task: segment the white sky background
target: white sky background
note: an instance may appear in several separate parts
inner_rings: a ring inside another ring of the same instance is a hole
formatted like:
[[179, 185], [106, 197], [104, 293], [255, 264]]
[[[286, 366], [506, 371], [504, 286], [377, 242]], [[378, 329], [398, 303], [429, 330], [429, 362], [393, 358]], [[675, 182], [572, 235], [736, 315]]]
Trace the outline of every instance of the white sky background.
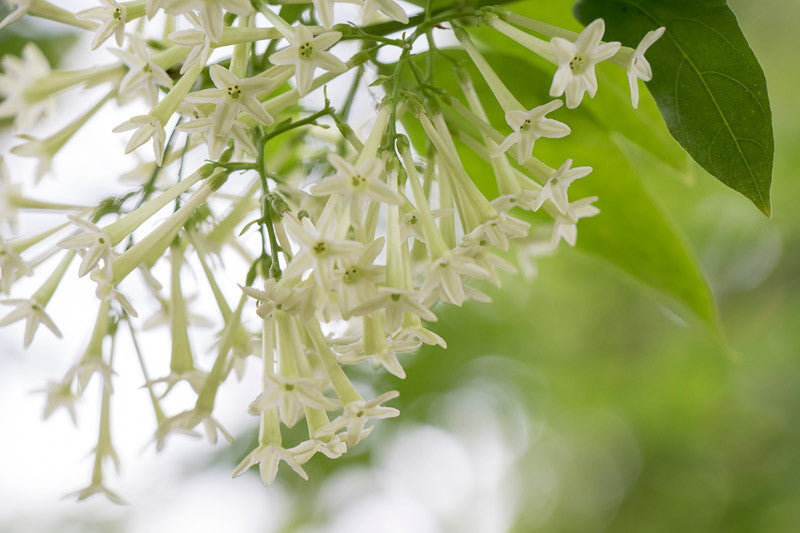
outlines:
[[[226, 531], [277, 531], [286, 519], [291, 502], [279, 486], [264, 488], [256, 475], [229, 478], [233, 465], [203, 469], [186, 477], [187, 466], [202, 464], [215, 450], [206, 442], [174, 436], [160, 456], [148, 442], [154, 428], [154, 415], [145, 391], [139, 388], [143, 380], [123, 326], [119, 338], [112, 404], [112, 437], [123, 466], [118, 477], [109, 462], [105, 467], [106, 484], [133, 505], [118, 508], [99, 495], [81, 504], [61, 497], [88, 484], [93, 457], [89, 454], [96, 441], [98, 390], [95, 377], [78, 406], [78, 429], [61, 409], [44, 424], [41, 419], [45, 395], [30, 392], [60, 378], [82, 353], [90, 335], [97, 308], [93, 282], [77, 278], [74, 264], [47, 309], [65, 336], [61, 341], [41, 327], [30, 349], [22, 350], [22, 323], [0, 329], [0, 529], [7, 531], [82, 531], [81, 520], [122, 522], [122, 532]], [[448, 531], [457, 525], [460, 531], [504, 531], [514, 513], [517, 486], [512, 470], [520, 449], [510, 442], [527, 442], [522, 434], [505, 441], [495, 429], [497, 414], [470, 408], [469, 416], [456, 408], [464, 402], [445, 402], [442, 417], [470, 422], [451, 424], [450, 431], [431, 427], [403, 427], [400, 421], [386, 421], [398, 438], [388, 441], [371, 470], [341, 472], [330, 479], [321, 504], [330, 510], [333, 520], [312, 531], [406, 531], [427, 532]], [[141, 102], [121, 109], [108, 105], [94, 117], [54, 160], [53, 173], [32, 188], [33, 162], [7, 154], [16, 141], [8, 131], [0, 140], [0, 146], [15, 179], [24, 183], [24, 192], [32, 197], [80, 204], [131, 190], [117, 178], [135, 166], [135, 157], [123, 155], [129, 133], [112, 134], [110, 128], [146, 110]], [[259, 390], [259, 371], [252, 358], [243, 384], [230, 380], [223, 385], [215, 414], [234, 435], [254, 426], [257, 419], [246, 414], [246, 407]], [[65, 93], [58, 97], [58, 113], [29, 133], [47, 136], [104, 95], [104, 86], [90, 91]], [[156, 333], [140, 336], [152, 376], [166, 374], [170, 351], [165, 327]], [[98, 65], [116, 60], [109, 52], [88, 53], [90, 37], [87, 33], [66, 58], [61, 68], [84, 68], [88, 57]], [[21, 236], [51, 227], [62, 219], [56, 216], [37, 214], [21, 217]], [[193, 341], [201, 368], [210, 367], [211, 330], [194, 330]], [[362, 90], [353, 108], [355, 126], [369, 123], [375, 98]], [[14, 296], [26, 296], [38, 287], [41, 277], [23, 279], [14, 287]], [[347, 4], [335, 5], [339, 21], [358, 20], [358, 8]], [[348, 87], [346, 78], [327, 85], [333, 101], [339, 101]], [[73, 11], [97, 5], [93, 0], [71, 0], [57, 3]], [[198, 303], [208, 317], [216, 320], [216, 307], [210, 297]], [[184, 409], [188, 395], [178, 395], [163, 406]], [[309, 106], [316, 107], [322, 102], [320, 89], [308, 96]], [[152, 312], [132, 292], [141, 318]], [[59, 259], [51, 259], [40, 270], [48, 274]], [[149, 142], [139, 150], [144, 158], [152, 158]], [[188, 293], [197, 281], [185, 275]], [[388, 60], [395, 54], [387, 50], [381, 59]], [[371, 440], [381, 439], [382, 427]], [[155, 271], [166, 274], [162, 264]]]

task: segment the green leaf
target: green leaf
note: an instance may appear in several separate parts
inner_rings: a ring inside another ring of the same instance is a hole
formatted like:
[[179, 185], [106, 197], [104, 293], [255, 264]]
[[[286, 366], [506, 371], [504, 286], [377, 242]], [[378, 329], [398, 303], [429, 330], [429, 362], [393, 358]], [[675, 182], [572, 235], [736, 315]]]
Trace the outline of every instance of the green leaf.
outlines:
[[[559, 109], [550, 116], [569, 124], [573, 132], [567, 139], [539, 139], [534, 153], [552, 167], [558, 167], [567, 157], [575, 159], [577, 165], [591, 165], [595, 171], [588, 177], [574, 183], [570, 190], [572, 199], [594, 195], [599, 196], [600, 215], [590, 219], [582, 220], [579, 226], [577, 248], [613, 263], [635, 279], [665, 296], [689, 317], [695, 316], [714, 331], [718, 328], [716, 308], [710, 289], [691, 252], [672, 224], [654, 203], [629, 165], [625, 155], [616, 144], [605, 118], [599, 118], [585, 106], [575, 110]], [[553, 70], [541, 68], [516, 55], [485, 52], [487, 59], [515, 96], [528, 108], [546, 100]], [[461, 51], [447, 50], [447, 54], [467, 67], [492, 124], [502, 133], [508, 130], [503, 114], [486, 85]], [[461, 143], [457, 143], [465, 166], [480, 189], [492, 199], [497, 193], [490, 165]], [[435, 55], [436, 84], [452, 96], [460, 93], [450, 63]], [[416, 147], [424, 152], [425, 135], [413, 117], [405, 116], [404, 125]], [[424, 69], [425, 54], [416, 56]], [[406, 73], [409, 85], [414, 84]]]
[[580, 0], [575, 6], [576, 17], [585, 24], [597, 18], [605, 18], [607, 40], [617, 40], [634, 47], [647, 31], [664, 25], [668, 31], [648, 52], [647, 57], [653, 69], [653, 80], [647, 84], [673, 136], [703, 168], [727, 185], [747, 197], [766, 215], [771, 213], [770, 190], [774, 149], [771, 114], [764, 74], [733, 13], [722, 0]]

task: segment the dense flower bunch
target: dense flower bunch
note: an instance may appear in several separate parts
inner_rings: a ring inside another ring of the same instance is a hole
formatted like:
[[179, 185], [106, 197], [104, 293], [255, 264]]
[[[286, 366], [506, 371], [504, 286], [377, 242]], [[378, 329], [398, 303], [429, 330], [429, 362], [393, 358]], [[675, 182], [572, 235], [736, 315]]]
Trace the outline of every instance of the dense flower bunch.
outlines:
[[[119, 60], [102, 66], [55, 72], [33, 44], [27, 44], [21, 57], [3, 57], [0, 116], [13, 118], [22, 133], [49, 111], [58, 93], [72, 87], [107, 87], [105, 95], [62, 129], [43, 139], [22, 135], [24, 142], [10, 149], [14, 155], [39, 159], [37, 180], [49, 172], [51, 160], [101, 107], [140, 99], [150, 109], [108, 129], [127, 136], [126, 154], [149, 143], [153, 156], [131, 173], [142, 178], [142, 186], [91, 207], [57, 204], [28, 198], [0, 161], [1, 292], [11, 294], [16, 281], [52, 264], [51, 256], [61, 257], [33, 294], [1, 301], [15, 308], [0, 321], [3, 326], [24, 320], [26, 347], [42, 323], [58, 336], [58, 317], [51, 317], [46, 308], [68, 272], [94, 281], [99, 306], [88, 347], [62, 380], [48, 385], [45, 416], [62, 407], [75, 417], [74, 403], [95, 376], [102, 384], [100, 429], [91, 485], [77, 493], [79, 500], [97, 492], [118, 500], [103, 482], [103, 458], [116, 459], [109, 428], [115, 336], [132, 335], [157, 422], [154, 438], [157, 448], [174, 432], [193, 434], [204, 426], [212, 443], [219, 435], [232, 439], [213, 414], [219, 388], [233, 373], [241, 379], [248, 356], [261, 358], [263, 390], [248, 406], [261, 419], [258, 445], [234, 471], [234, 476], [258, 464], [265, 484], [274, 480], [280, 460], [306, 478], [302, 465], [318, 452], [333, 459], [347, 452], [372, 432], [371, 421], [399, 415], [384, 404], [397, 396], [396, 390], [364, 398], [343, 368], [368, 361], [404, 379], [402, 356], [427, 344], [445, 347], [445, 341], [427, 327], [439, 302], [461, 306], [468, 299], [488, 301], [488, 297], [467, 281], [486, 280], [499, 286], [498, 272], [515, 268], [499, 252], [506, 252], [515, 238], [522, 257], [551, 250], [563, 240], [574, 246], [578, 220], [598, 214], [594, 197], [569, 199], [568, 186], [592, 171], [569, 160], [551, 167], [534, 156], [535, 140], [571, 134], [568, 125], [547, 116], [564, 105], [559, 98], [526, 110], [496, 74], [466, 30], [480, 22], [500, 32], [555, 65], [550, 98], [565, 96], [567, 109], [598, 91], [594, 65], [606, 59], [624, 68], [631, 82], [632, 105], [638, 104], [638, 79], [650, 80], [651, 72], [643, 53], [664, 31], [654, 31], [635, 50], [603, 41], [604, 21], [592, 22], [580, 35], [494, 7], [451, 8], [411, 16], [393, 0], [362, 0], [363, 24], [334, 25], [334, 0], [315, 0], [302, 10], [269, 7], [263, 0], [100, 0], [96, 7], [75, 14], [42, 0], [19, 0], [3, 26], [27, 14], [93, 32], [92, 49], [107, 47]], [[446, 95], [430, 87], [414, 60], [412, 44], [427, 41], [431, 53], [440, 53], [431, 38], [434, 29], [455, 36], [503, 109], [508, 129], [491, 124], [466, 69], [458, 70], [461, 95]], [[199, 269], [216, 301], [222, 326], [211, 367], [203, 370], [197, 363], [187, 328], [198, 319], [180, 283], [185, 268]], [[138, 344], [138, 327], [168, 326], [171, 335], [170, 373], [152, 380]], [[356, 92], [365, 90], [370, 72], [380, 88], [369, 132], [362, 137], [347, 123]], [[500, 196], [487, 199], [461, 161], [454, 136], [490, 163]], [[64, 223], [34, 236], [12, 238], [18, 210], [48, 210], [65, 214]], [[222, 250], [231, 250], [251, 267], [242, 272], [238, 302], [232, 305], [221, 286]], [[335, 109], [325, 94], [323, 107], [312, 109], [313, 97], [302, 98], [333, 79], [352, 72], [352, 88]], [[162, 409], [162, 400], [181, 381], [195, 391], [195, 405], [170, 416]], [[140, 277], [162, 311], [140, 325], [136, 311], [148, 294], [129, 298], [131, 277]], [[524, 213], [537, 211], [551, 220], [549, 235], [531, 237]], [[304, 423], [307, 440], [287, 443], [281, 429]], [[151, 269], [160, 261], [169, 265], [168, 295]], [[395, 66], [378, 61], [378, 52], [387, 47], [401, 50]], [[424, 131], [424, 144], [413, 147], [399, 126]], [[361, 43], [353, 57], [342, 57], [336, 46], [346, 40]], [[183, 176], [192, 153], [207, 161]], [[258, 231], [256, 248], [245, 238]]]

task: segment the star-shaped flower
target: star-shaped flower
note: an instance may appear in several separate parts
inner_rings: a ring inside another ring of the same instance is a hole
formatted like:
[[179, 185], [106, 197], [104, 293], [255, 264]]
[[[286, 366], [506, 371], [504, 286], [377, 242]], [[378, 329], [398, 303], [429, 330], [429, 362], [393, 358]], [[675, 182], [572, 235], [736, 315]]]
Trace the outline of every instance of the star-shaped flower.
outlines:
[[389, 391], [370, 401], [363, 400], [351, 402], [345, 405], [343, 414], [318, 430], [314, 436], [316, 438], [321, 438], [332, 436], [341, 429], [345, 429], [345, 441], [348, 446], [352, 447], [368, 435], [371, 429], [365, 427], [369, 420], [384, 419], [399, 416], [399, 411], [395, 408], [382, 406], [381, 404], [399, 396], [399, 391]]
[[647, 33], [634, 51], [631, 57], [627, 72], [630, 88], [633, 108], [638, 108], [639, 95], [638, 80], [640, 79], [646, 82], [652, 80], [652, 70], [649, 62], [645, 59], [644, 54], [665, 32], [666, 27], [661, 27]]
[[337, 238], [337, 219], [335, 207], [336, 198], [329, 200], [323, 212], [314, 225], [307, 216], [300, 221], [285, 225], [287, 233], [300, 244], [300, 249], [292, 258], [284, 272], [286, 278], [300, 277], [308, 268], [313, 267], [313, 274], [319, 288], [326, 292], [330, 287], [334, 263], [338, 260], [354, 257], [362, 251], [364, 245], [359, 242]]
[[30, 276], [33, 272], [31, 268], [5, 239], [0, 234], [0, 292], [8, 294], [14, 281], [23, 276]]
[[35, 299], [29, 298], [27, 299], [11, 299], [1, 300], [0, 303], [7, 305], [13, 305], [17, 307], [0, 321], [0, 327], [8, 325], [22, 320], [26, 320], [26, 327], [24, 337], [24, 345], [26, 348], [30, 345], [37, 330], [40, 324], [44, 324], [49, 329], [60, 339], [62, 334], [53, 321], [46, 313], [43, 306]]
[[295, 35], [290, 45], [272, 54], [269, 59], [274, 65], [295, 65], [295, 78], [298, 92], [301, 97], [307, 94], [311, 88], [315, 71], [318, 67], [331, 72], [343, 72], [348, 68], [341, 60], [326, 50], [338, 42], [342, 34], [336, 31], [322, 33], [314, 37], [306, 26], [300, 25], [295, 28]]
[[172, 86], [172, 80], [163, 68], [153, 61], [144, 41], [141, 36], [134, 34], [131, 38], [131, 50], [115, 49], [109, 51], [116, 56], [128, 67], [128, 71], [120, 82], [118, 93], [125, 99], [131, 98], [142, 92], [148, 105], [152, 107], [156, 105], [158, 101], [159, 86], [163, 86], [168, 88]]
[[96, 49], [113, 35], [118, 46], [122, 46], [125, 35], [125, 26], [127, 15], [127, 9], [124, 4], [120, 4], [114, 0], [99, 0], [103, 6], [83, 10], [74, 15], [80, 20], [94, 20], [100, 23], [91, 45], [92, 50]]
[[559, 64], [550, 89], [550, 96], [558, 97], [566, 92], [567, 108], [574, 108], [579, 105], [586, 91], [593, 98], [597, 90], [597, 81], [595, 73], [595, 65], [601, 61], [609, 59], [618, 51], [621, 46], [619, 42], [601, 43], [605, 25], [603, 19], [597, 19], [586, 27], [574, 43], [568, 40], [558, 37], [553, 37], [550, 42]]
[[156, 160], [159, 165], [163, 164], [164, 150], [166, 139], [166, 133], [163, 125], [159, 119], [151, 115], [138, 115], [115, 127], [112, 131], [116, 133], [131, 130], [136, 130], [126, 145], [125, 152], [127, 154], [131, 152], [152, 138], [154, 154]]
[[272, 374], [265, 378], [264, 389], [249, 406], [249, 412], [255, 415], [272, 408], [277, 408], [280, 418], [287, 427], [293, 427], [303, 414], [303, 407], [307, 406], [318, 410], [331, 410], [338, 407], [338, 403], [322, 394], [327, 384], [327, 380], [315, 378], [297, 378], [289, 379], [277, 374]]
[[598, 214], [600, 210], [592, 204], [597, 200], [596, 196], [579, 199], [568, 205], [566, 212], [563, 216], [556, 216], [551, 243], [554, 248], [559, 242], [562, 239], [571, 246], [575, 245], [577, 237], [577, 223], [579, 219], [591, 217]]
[[273, 79], [263, 77], [239, 78], [230, 71], [219, 65], [215, 64], [209, 68], [209, 74], [216, 88], [198, 91], [188, 94], [184, 100], [190, 103], [211, 103], [215, 105], [212, 129], [216, 135], [225, 135], [230, 131], [238, 114], [242, 112], [248, 113], [260, 123], [266, 125], [271, 125], [274, 121], [257, 97], [274, 88]]
[[328, 160], [337, 172], [327, 177], [311, 187], [310, 192], [315, 195], [345, 194], [350, 200], [351, 223], [361, 224], [366, 204], [369, 199], [377, 202], [392, 205], [400, 205], [403, 201], [403, 197], [387, 185], [381, 178], [385, 172], [383, 160], [372, 158], [356, 166], [350, 163], [340, 156], [332, 152], [328, 156]]
[[531, 157], [535, 140], [541, 137], [554, 138], [561, 138], [572, 132], [566, 124], [552, 119], [546, 118], [546, 114], [560, 108], [564, 103], [560, 100], [554, 100], [548, 103], [534, 108], [528, 111], [518, 110], [511, 110], [505, 113], [505, 117], [508, 124], [514, 131], [508, 135], [492, 154], [492, 157], [499, 157], [513, 145], [517, 144], [517, 152], [516, 157], [519, 164], [523, 164]]
[[570, 168], [573, 162], [573, 159], [567, 159], [551, 177], [547, 181], [540, 192], [536, 202], [532, 209], [534, 211], [538, 210], [546, 200], [550, 199], [561, 213], [566, 214], [568, 207], [568, 201], [567, 190], [570, 184], [576, 180], [584, 177], [592, 172], [592, 168], [587, 166], [582, 167]]
[[299, 475], [304, 479], [308, 480], [308, 476], [302, 467], [299, 458], [304, 458], [308, 457], [307, 451], [303, 449], [295, 452], [293, 448], [288, 450], [277, 444], [261, 444], [249, 454], [245, 458], [236, 468], [233, 472], [234, 477], [240, 475], [254, 465], [258, 464], [261, 477], [265, 485], [269, 485], [273, 482], [278, 470], [279, 462], [284, 461]]

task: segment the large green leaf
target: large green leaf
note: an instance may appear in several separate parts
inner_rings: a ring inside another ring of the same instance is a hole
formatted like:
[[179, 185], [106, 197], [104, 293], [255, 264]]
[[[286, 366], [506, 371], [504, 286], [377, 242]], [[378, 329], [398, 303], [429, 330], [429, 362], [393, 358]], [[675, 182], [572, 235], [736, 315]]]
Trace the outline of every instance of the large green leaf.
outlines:
[[[651, 199], [611, 136], [605, 120], [597, 117], [583, 105], [577, 110], [558, 109], [552, 116], [569, 124], [573, 132], [568, 138], [556, 140], [544, 139], [537, 141], [535, 154], [556, 168], [569, 156], [580, 165], [589, 164], [595, 169], [590, 177], [576, 182], [571, 189], [571, 198], [598, 195], [602, 214], [579, 224], [578, 248], [611, 262], [636, 279], [670, 298], [714, 330], [717, 326], [716, 308], [709, 287], [686, 244]], [[553, 70], [540, 68], [521, 57], [493, 52], [486, 56], [499, 75], [523, 104], [529, 107], [540, 104], [547, 93]], [[491, 122], [500, 131], [507, 131], [502, 111], [463, 52], [448, 50], [448, 54], [468, 67]], [[488, 195], [497, 194], [490, 166], [461, 144], [460, 148], [466, 167], [480, 188]], [[459, 92], [450, 64], [436, 56], [434, 63], [437, 85], [453, 96]], [[406, 120], [406, 127], [413, 141], [420, 147], [426, 139], [414, 120]], [[419, 55], [420, 67], [424, 65], [424, 56]]]
[[653, 69], [653, 79], [648, 85], [672, 134], [702, 167], [721, 181], [750, 199], [763, 212], [769, 216], [771, 210], [770, 189], [774, 149], [771, 115], [764, 74], [733, 13], [722, 0], [580, 0], [575, 6], [575, 15], [585, 24], [597, 18], [605, 19], [608, 39], [618, 40], [629, 46], [634, 46], [648, 30], [663, 26], [667, 28], [666, 34], [647, 54]]

